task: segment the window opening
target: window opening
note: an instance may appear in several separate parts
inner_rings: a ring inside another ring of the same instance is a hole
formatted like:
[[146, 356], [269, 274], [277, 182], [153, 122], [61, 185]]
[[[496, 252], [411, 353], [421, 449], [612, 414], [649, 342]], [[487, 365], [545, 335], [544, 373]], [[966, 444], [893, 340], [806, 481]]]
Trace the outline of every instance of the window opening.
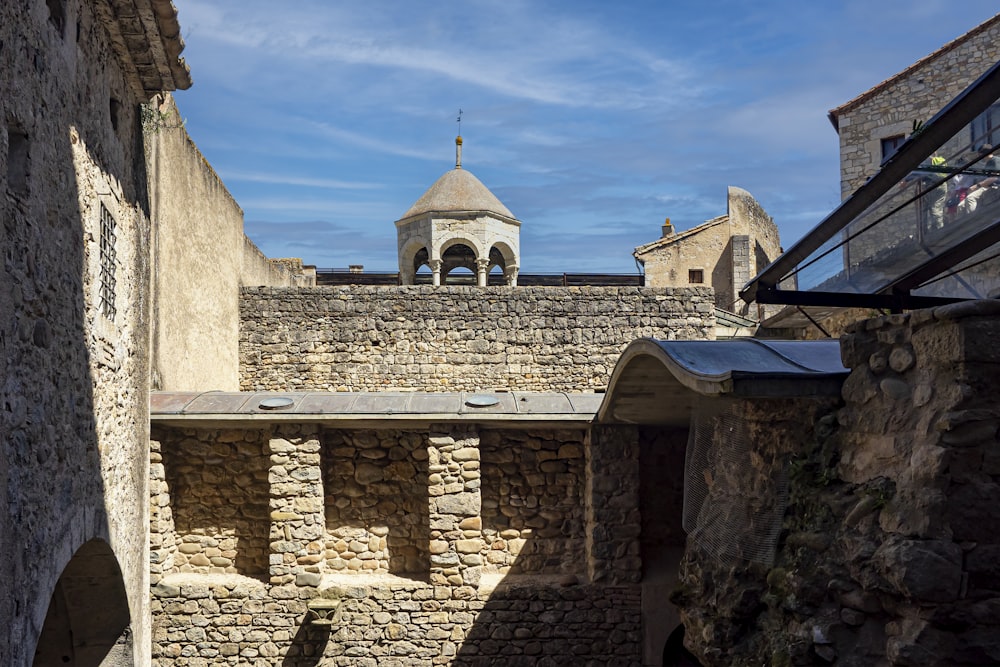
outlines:
[[895, 153], [905, 140], [905, 135], [900, 134], [881, 139], [881, 163], [885, 163]]
[[27, 192], [28, 186], [28, 171], [29, 141], [26, 134], [12, 127], [8, 127], [8, 144], [7, 177], [8, 189], [14, 193], [23, 194]]
[[120, 101], [112, 97], [109, 102], [110, 121], [114, 130], [117, 132], [119, 129], [121, 109], [122, 105]]
[[49, 13], [49, 20], [62, 37], [65, 25], [65, 0], [46, 0]]
[[987, 144], [995, 145], [1000, 142], [1000, 103], [993, 105], [974, 119], [970, 125], [971, 135], [970, 148], [977, 151], [982, 145]]
[[100, 301], [102, 313], [109, 319], [114, 320], [116, 313], [115, 299], [116, 289], [116, 221], [106, 206], [102, 203], [100, 209]]
[[690, 284], [704, 284], [704, 274], [702, 269], [691, 269], [688, 273], [688, 279]]

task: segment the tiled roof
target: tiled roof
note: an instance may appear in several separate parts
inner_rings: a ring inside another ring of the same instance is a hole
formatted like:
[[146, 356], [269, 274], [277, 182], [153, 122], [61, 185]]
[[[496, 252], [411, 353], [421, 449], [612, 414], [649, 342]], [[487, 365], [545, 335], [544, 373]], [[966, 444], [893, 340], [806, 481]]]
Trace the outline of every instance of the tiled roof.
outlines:
[[133, 82], [138, 92], [148, 97], [161, 92], [189, 88], [192, 84], [189, 67], [179, 55], [184, 50], [176, 9], [170, 0], [110, 0], [106, 3], [96, 3], [97, 11], [107, 29], [116, 53], [128, 71], [134, 72]]
[[900, 72], [896, 74], [838, 107], [830, 110], [828, 114], [835, 127], [838, 127], [837, 117], [851, 110], [879, 93], [886, 88], [903, 79], [945, 54], [957, 48], [1000, 22], [1000, 13], [991, 18], [914, 63]]
[[705, 230], [728, 221], [729, 215], [723, 215], [707, 221], [699, 225], [688, 230], [667, 236], [661, 238], [636, 248], [633, 253], [636, 258], [653, 250], [673, 244], [697, 234]]
[[399, 220], [404, 220], [431, 212], [488, 212], [513, 221], [517, 219], [484, 184], [469, 171], [461, 168], [455, 168], [442, 175], [411, 207]]

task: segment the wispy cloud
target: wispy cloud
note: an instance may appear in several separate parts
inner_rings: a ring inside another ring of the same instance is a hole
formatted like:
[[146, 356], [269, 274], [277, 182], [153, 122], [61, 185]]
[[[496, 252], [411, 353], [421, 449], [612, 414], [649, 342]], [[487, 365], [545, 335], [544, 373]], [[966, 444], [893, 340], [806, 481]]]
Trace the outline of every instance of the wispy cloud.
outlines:
[[177, 95], [189, 131], [246, 212], [248, 232], [268, 255], [300, 254], [307, 262], [335, 267], [355, 263], [386, 270], [395, 267], [395, 219], [452, 165], [456, 112], [463, 107], [464, 162], [522, 221], [523, 270], [633, 270], [632, 247], [655, 239], [665, 216], [685, 229], [724, 212], [726, 185], [748, 189], [777, 221], [786, 247], [839, 203], [838, 138], [825, 113], [996, 13], [995, 0], [965, 0], [960, 11], [944, 0], [845, 0], [839, 3], [804, 3], [799, 0], [760, 0], [756, 2], [671, 3], [657, 0], [611, 3], [598, 0], [442, 0], [431, 4], [400, 0], [359, 3], [300, 0], [292, 4], [261, 0], [176, 0], [196, 86]]
[[282, 173], [253, 173], [226, 169], [221, 171], [220, 175], [228, 182], [238, 181], [243, 182], [262, 183], [276, 185], [289, 185], [313, 188], [360, 190], [372, 190], [385, 188], [384, 184], [376, 183], [346, 181], [309, 177], [299, 177]]

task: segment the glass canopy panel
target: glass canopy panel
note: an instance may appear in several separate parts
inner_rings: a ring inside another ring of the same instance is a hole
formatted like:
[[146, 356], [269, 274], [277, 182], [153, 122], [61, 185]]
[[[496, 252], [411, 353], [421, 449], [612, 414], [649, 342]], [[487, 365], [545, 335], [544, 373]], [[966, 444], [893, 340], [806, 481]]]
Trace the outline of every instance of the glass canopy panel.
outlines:
[[[995, 154], [983, 150], [984, 146], [1000, 144], [1000, 99], [943, 144], [935, 152], [781, 279], [780, 290], [865, 294], [887, 293], [899, 289], [921, 295], [954, 298], [980, 298], [1000, 288], [1000, 262], [995, 258], [1000, 249], [1000, 146]], [[975, 258], [967, 259], [970, 253], [979, 251]], [[948, 257], [958, 257], [949, 264]]]

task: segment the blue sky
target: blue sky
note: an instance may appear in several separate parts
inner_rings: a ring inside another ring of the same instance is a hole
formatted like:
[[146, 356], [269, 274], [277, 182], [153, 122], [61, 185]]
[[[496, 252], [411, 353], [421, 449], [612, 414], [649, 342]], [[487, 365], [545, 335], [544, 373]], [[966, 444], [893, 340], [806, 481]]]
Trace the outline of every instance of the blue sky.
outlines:
[[453, 167], [457, 112], [462, 108], [463, 162], [521, 221], [521, 272], [637, 272], [631, 250], [658, 237], [665, 217], [684, 230], [725, 212], [727, 185], [748, 189], [776, 220], [787, 248], [839, 203], [838, 141], [826, 113], [997, 13], [996, 0], [787, 0], [619, 1], [472, 0], [333, 2], [326, 0], [176, 0], [195, 86], [175, 94], [189, 133], [245, 211], [246, 232], [269, 257], [295, 256], [325, 269], [363, 263], [367, 270], [396, 270], [395, 222], [442, 173]]

